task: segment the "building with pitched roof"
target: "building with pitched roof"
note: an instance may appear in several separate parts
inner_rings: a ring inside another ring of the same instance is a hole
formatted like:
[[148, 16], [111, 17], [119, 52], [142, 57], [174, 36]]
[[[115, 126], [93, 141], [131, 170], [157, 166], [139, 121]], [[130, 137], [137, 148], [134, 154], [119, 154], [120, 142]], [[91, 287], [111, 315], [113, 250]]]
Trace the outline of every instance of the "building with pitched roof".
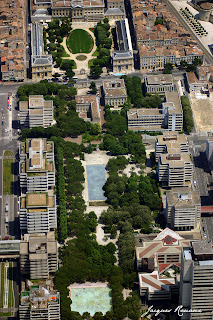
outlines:
[[101, 124], [100, 115], [99, 104], [99, 100], [98, 96], [94, 95], [83, 95], [81, 96], [77, 96], [75, 97], [76, 105], [76, 112], [78, 112], [79, 117], [83, 118], [86, 121], [91, 121], [94, 125], [94, 123], [98, 123]]
[[153, 239], [145, 236], [136, 248], [136, 257], [137, 269], [139, 272], [139, 277], [140, 295], [144, 297], [148, 300], [169, 300], [174, 295], [178, 295], [179, 283], [179, 273], [181, 262], [181, 252], [182, 246], [189, 245], [189, 241], [186, 240], [177, 233], [167, 228], [166, 228]]

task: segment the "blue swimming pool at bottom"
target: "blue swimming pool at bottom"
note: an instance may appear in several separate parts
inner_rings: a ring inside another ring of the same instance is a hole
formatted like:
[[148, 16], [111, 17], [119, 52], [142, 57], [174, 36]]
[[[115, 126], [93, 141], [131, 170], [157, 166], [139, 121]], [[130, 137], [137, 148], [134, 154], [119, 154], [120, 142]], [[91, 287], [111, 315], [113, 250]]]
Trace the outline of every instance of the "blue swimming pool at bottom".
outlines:
[[96, 312], [101, 312], [105, 315], [107, 311], [111, 311], [112, 310], [112, 306], [111, 289], [107, 287], [95, 287], [93, 288], [87, 288], [71, 289], [71, 298], [72, 302], [71, 306], [71, 310], [79, 312], [81, 315], [85, 312], [89, 312], [92, 317]]

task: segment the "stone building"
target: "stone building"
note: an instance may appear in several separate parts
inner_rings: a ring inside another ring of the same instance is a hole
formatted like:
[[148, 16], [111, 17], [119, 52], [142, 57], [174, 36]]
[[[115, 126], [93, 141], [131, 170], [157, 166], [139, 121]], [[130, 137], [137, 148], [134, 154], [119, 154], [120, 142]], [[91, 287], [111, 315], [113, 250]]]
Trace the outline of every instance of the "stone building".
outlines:
[[124, 81], [123, 79], [120, 79], [116, 80], [107, 80], [103, 81], [103, 85], [102, 90], [103, 90], [103, 94], [105, 105], [113, 106], [114, 107], [118, 107], [124, 104], [127, 100], [127, 93]]
[[165, 74], [161, 75], [147, 75], [144, 80], [145, 85], [146, 89], [147, 92], [152, 94], [157, 93], [161, 94], [165, 94], [165, 92], [174, 92], [175, 90], [175, 86], [173, 76], [170, 74]]

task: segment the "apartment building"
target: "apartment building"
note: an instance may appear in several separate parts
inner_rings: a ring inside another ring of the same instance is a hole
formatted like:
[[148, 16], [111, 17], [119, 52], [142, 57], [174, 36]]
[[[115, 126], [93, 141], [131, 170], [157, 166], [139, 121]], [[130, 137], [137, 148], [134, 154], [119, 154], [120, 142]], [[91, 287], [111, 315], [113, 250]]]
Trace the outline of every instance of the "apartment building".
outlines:
[[186, 187], [176, 188], [172, 188], [171, 190], [166, 192], [166, 216], [167, 222], [171, 227], [172, 229], [177, 230], [189, 230], [193, 229], [197, 227], [201, 217], [201, 203], [199, 194], [197, 190], [193, 190], [188, 186]]
[[23, 0], [0, 0], [0, 46], [1, 68], [1, 81], [25, 81], [26, 77], [26, 69], [27, 65], [26, 56], [26, 37], [25, 32], [26, 20], [26, 6]]
[[22, 233], [30, 233], [28, 234], [37, 233], [46, 233], [55, 230], [57, 227], [57, 217], [56, 198], [52, 189], [47, 192], [27, 192], [26, 194], [22, 194], [19, 198], [19, 212], [20, 228]]
[[139, 280], [140, 294], [143, 298], [145, 297], [148, 301], [159, 300], [169, 300], [173, 297], [178, 295], [179, 291], [179, 283], [178, 270], [180, 270], [181, 262], [181, 248], [187, 244], [189, 245], [189, 241], [180, 236], [179, 234], [167, 228], [166, 228], [156, 236], [152, 234], [139, 236], [141, 240], [136, 245], [136, 257], [137, 269], [139, 272]]
[[60, 293], [54, 290], [50, 290], [47, 286], [35, 286], [29, 291], [22, 291], [20, 296], [19, 315], [19, 319], [22, 320], [45, 319], [44, 320], [61, 320], [60, 313]]
[[99, 100], [98, 96], [94, 95], [80, 95], [82, 96], [77, 96], [75, 97], [76, 105], [76, 110], [78, 113], [79, 117], [83, 118], [86, 121], [91, 121], [94, 125], [94, 123], [98, 123], [101, 124], [100, 114], [99, 105]]
[[162, 105], [162, 109], [146, 108], [136, 109], [132, 108], [127, 112], [128, 122], [128, 126], [129, 130], [138, 131], [166, 131], [164, 130], [173, 131], [181, 131], [183, 124], [183, 115], [182, 108], [179, 96], [177, 92], [165, 92], [165, 101]]
[[31, 29], [31, 47], [32, 51], [31, 62], [32, 80], [38, 81], [52, 78], [52, 70], [53, 62], [52, 55], [44, 53], [43, 32], [43, 25], [37, 22], [32, 24]]
[[29, 192], [43, 192], [55, 187], [55, 175], [54, 152], [54, 145], [52, 141], [48, 141], [45, 139], [27, 139], [26, 142], [21, 142], [19, 146], [19, 155], [20, 159], [19, 166], [19, 170], [20, 186], [22, 190], [26, 190]]
[[189, 153], [189, 144], [187, 138], [185, 134], [179, 134], [176, 132], [166, 132], [166, 131], [161, 135], [157, 136], [155, 144], [155, 159], [157, 163], [161, 154], [172, 153], [172, 151], [177, 149], [180, 148], [180, 152], [183, 153]]
[[42, 233], [34, 234], [24, 234], [24, 240], [20, 242], [20, 266], [21, 274], [32, 279], [48, 279], [50, 274], [56, 272], [58, 268], [58, 260], [57, 243], [55, 239], [55, 235], [54, 232], [49, 232], [46, 234]]
[[32, 128], [35, 127], [41, 126], [45, 128], [46, 128], [52, 125], [54, 120], [53, 113], [53, 101], [51, 100], [44, 100], [44, 97], [41, 95], [32, 95], [34, 96], [29, 96], [29, 102], [27, 101], [20, 101], [19, 103], [20, 119], [20, 124], [26, 127]]
[[208, 134], [206, 142], [206, 155], [210, 168], [213, 168], [213, 132], [208, 132]]
[[144, 80], [145, 85], [146, 89], [147, 92], [153, 94], [157, 93], [161, 94], [165, 94], [167, 92], [174, 92], [175, 90], [175, 86], [173, 76], [170, 74], [165, 74], [161, 75], [147, 75]]
[[213, 247], [212, 242], [202, 241], [198, 241], [196, 242], [191, 242], [191, 244], [182, 248], [181, 271], [180, 295], [179, 300], [179, 304], [183, 306], [184, 309], [191, 309], [195, 311], [189, 313], [185, 313], [182, 317], [183, 320], [198, 320], [202, 319], [207, 320], [212, 320], [213, 316]]
[[112, 106], [116, 108], [124, 104], [127, 100], [127, 93], [124, 81], [123, 79], [119, 79], [117, 80], [107, 80], [103, 81], [102, 92], [103, 90], [103, 96], [105, 104], [106, 105]]
[[148, 70], [162, 70], [167, 63], [175, 64], [179, 66], [182, 60], [191, 65], [196, 57], [202, 61], [204, 60], [204, 54], [202, 50], [197, 47], [193, 47], [187, 46], [183, 47], [182, 45], [175, 45], [177, 46], [172, 45], [165, 47], [159, 46], [153, 47], [155, 46], [148, 46], [138, 45], [139, 52], [140, 58], [140, 68], [142, 72], [146, 72]]
[[157, 0], [151, 1], [146, 0], [142, 2], [138, 0], [132, 0], [131, 3], [132, 18], [135, 32], [135, 38], [138, 45], [138, 49], [140, 58], [140, 68], [142, 72], [145, 72], [153, 70], [159, 70], [163, 69], [166, 63], [170, 63], [179, 65], [181, 61], [185, 61], [188, 63], [192, 63], [195, 58], [197, 57], [203, 60], [204, 54], [198, 47], [196, 41], [192, 40], [190, 35], [182, 26], [176, 17], [169, 11], [166, 3]]
[[119, 50], [114, 50], [113, 53], [113, 72], [118, 73], [125, 73], [132, 72], [134, 69], [134, 59], [132, 46], [128, 20], [126, 19], [120, 21], [116, 21], [115, 25], [117, 42], [117, 49]]
[[162, 184], [167, 186], [170, 187], [175, 187], [186, 186], [187, 184], [188, 183], [192, 181], [193, 173], [193, 164], [189, 154], [187, 153], [181, 153], [180, 149], [179, 148], [175, 150], [173, 150], [173, 153], [163, 154], [160, 155], [157, 168], [157, 172], [159, 180]]
[[52, 18], [56, 18], [69, 17], [71, 18], [72, 22], [98, 22], [104, 19], [104, 12], [105, 8], [104, 1], [102, 0], [65, 0], [67, 1], [59, 0], [52, 0], [52, 4], [51, 8], [52, 12]]

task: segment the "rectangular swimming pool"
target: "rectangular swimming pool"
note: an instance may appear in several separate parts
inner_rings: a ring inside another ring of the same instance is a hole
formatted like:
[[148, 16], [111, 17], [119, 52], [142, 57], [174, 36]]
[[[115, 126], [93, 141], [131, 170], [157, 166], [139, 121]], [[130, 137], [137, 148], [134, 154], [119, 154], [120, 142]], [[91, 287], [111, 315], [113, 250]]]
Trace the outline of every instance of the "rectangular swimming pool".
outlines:
[[104, 192], [102, 189], [102, 188], [106, 181], [106, 176], [105, 165], [87, 165], [86, 168], [87, 175], [88, 191], [88, 196], [90, 201], [102, 200], [102, 201], [106, 200], [106, 197], [104, 196]]

